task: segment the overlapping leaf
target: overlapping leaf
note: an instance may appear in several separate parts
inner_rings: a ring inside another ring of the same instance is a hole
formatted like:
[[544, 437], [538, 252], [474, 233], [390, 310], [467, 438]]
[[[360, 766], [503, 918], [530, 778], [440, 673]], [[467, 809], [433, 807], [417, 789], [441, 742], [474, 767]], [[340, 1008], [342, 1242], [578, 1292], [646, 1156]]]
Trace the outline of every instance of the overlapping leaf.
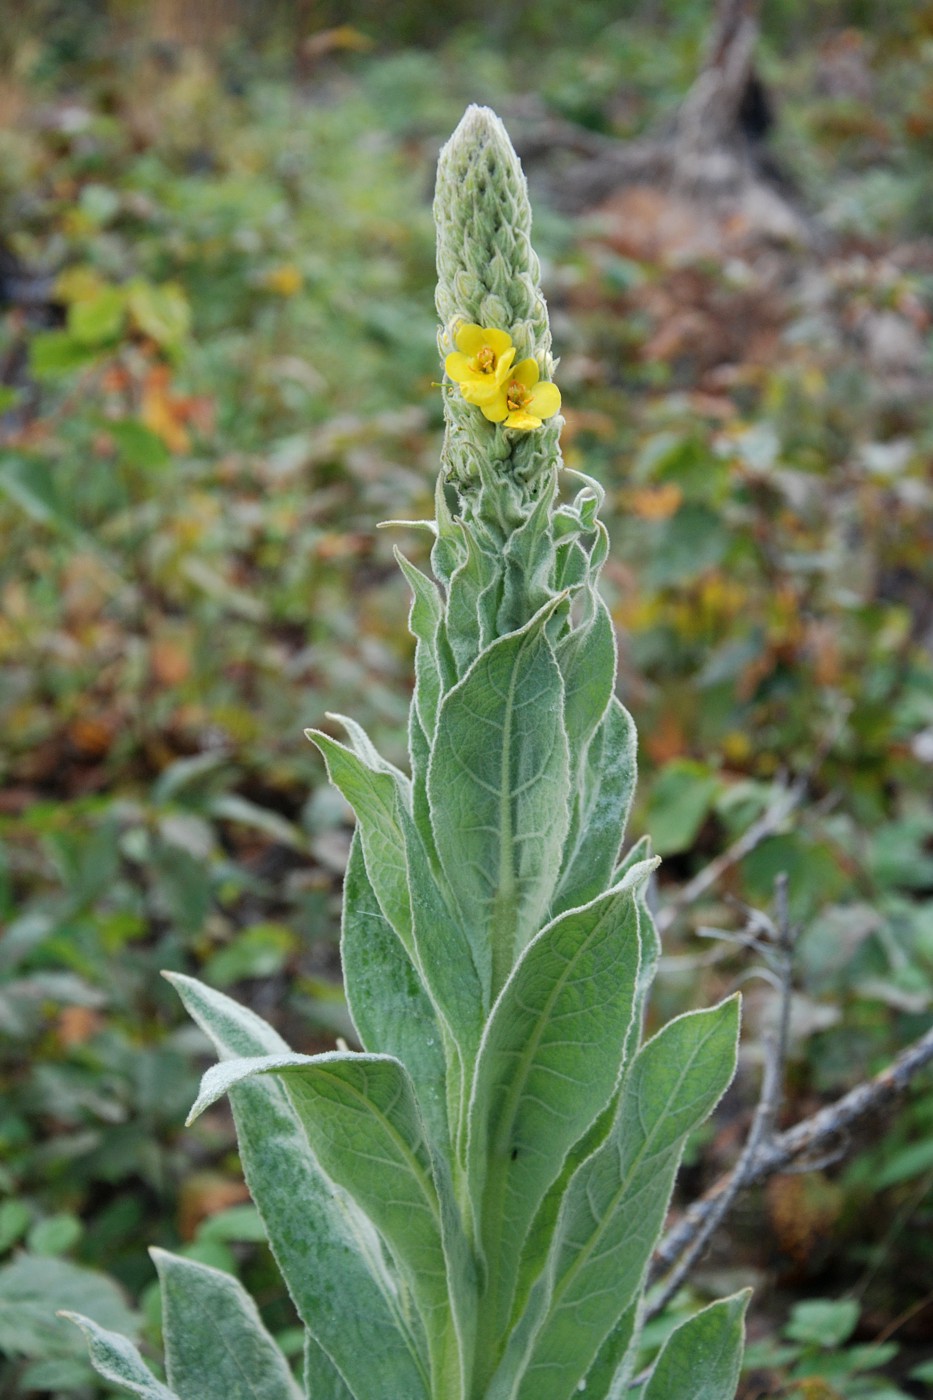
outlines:
[[[246, 1180], [264, 1222], [270, 1244], [303, 1321], [320, 1348], [316, 1360], [328, 1367], [315, 1381], [324, 1394], [342, 1400], [341, 1384], [358, 1400], [382, 1400], [387, 1386], [412, 1397], [427, 1396], [427, 1346], [417, 1318], [405, 1313], [397, 1282], [387, 1269], [377, 1234], [360, 1206], [324, 1173], [282, 1083], [271, 1076], [256, 1076], [233, 1085], [230, 1092]], [[288, 1047], [269, 1026], [247, 1009], [189, 977], [170, 976], [191, 1015], [209, 1035], [221, 1056], [288, 1056]]]
[[521, 630], [495, 641], [444, 699], [427, 782], [436, 847], [463, 926], [467, 931], [484, 990], [499, 989], [518, 953], [543, 924], [555, 882], [567, 826], [568, 752], [562, 717], [563, 699], [561, 676], [544, 631], [553, 606], [549, 605]]
[[[345, 1189], [374, 1225], [391, 1253], [424, 1322], [435, 1383], [458, 1363], [448, 1287], [447, 1260], [464, 1258], [456, 1240], [448, 1237], [453, 1227], [453, 1212], [440, 1195], [449, 1191], [443, 1176], [439, 1187], [410, 1080], [403, 1066], [391, 1056], [337, 1053], [316, 1056], [282, 1055], [222, 1062], [207, 1071], [191, 1115], [192, 1119], [218, 1098], [252, 1076], [274, 1074], [282, 1079], [315, 1155], [332, 1180]], [[464, 1280], [452, 1280], [455, 1295], [462, 1295]]]
[[581, 1164], [568, 1185], [544, 1275], [535, 1286], [489, 1392], [488, 1400], [565, 1400], [585, 1376], [607, 1334], [633, 1301], [662, 1223], [686, 1134], [707, 1116], [734, 1074], [739, 1004], [734, 997], [713, 1009], [674, 1019], [640, 1051], [626, 1077], [612, 1131], [601, 1146]]
[[483, 1247], [489, 1280], [484, 1298], [485, 1324], [496, 1341], [507, 1328], [522, 1249], [531, 1223], [545, 1193], [559, 1173], [566, 1154], [604, 1108], [617, 1082], [632, 1021], [640, 960], [636, 891], [637, 872], [628, 884], [549, 924], [524, 951], [493, 1010], [480, 1051], [471, 1106], [470, 1157], [471, 1188], [481, 1221]]
[[294, 1380], [286, 1360], [261, 1321], [256, 1305], [234, 1277], [198, 1262], [160, 1250], [151, 1251], [161, 1282], [163, 1329], [168, 1380], [180, 1400], [301, 1400], [301, 1391]]

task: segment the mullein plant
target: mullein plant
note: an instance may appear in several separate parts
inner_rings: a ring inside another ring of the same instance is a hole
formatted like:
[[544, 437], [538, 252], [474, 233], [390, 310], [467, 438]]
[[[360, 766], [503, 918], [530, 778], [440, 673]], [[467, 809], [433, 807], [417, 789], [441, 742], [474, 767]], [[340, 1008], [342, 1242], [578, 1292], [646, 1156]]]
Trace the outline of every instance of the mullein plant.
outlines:
[[410, 713], [410, 774], [382, 758], [356, 721], [336, 716], [345, 738], [310, 733], [358, 820], [345, 880], [342, 947], [346, 994], [362, 1050], [296, 1055], [257, 1015], [187, 976], [169, 977], [217, 1052], [191, 1116], [229, 1095], [247, 1181], [307, 1336], [299, 1382], [235, 1279], [188, 1258], [152, 1251], [161, 1282], [167, 1384], [156, 1379], [130, 1342], [78, 1316], [100, 1374], [149, 1400], [568, 1400], [582, 1391], [589, 1400], [733, 1400], [741, 1360], [746, 1293], [709, 1305], [673, 1331], [648, 1375], [636, 1375], [648, 1264], [662, 1229], [684, 1143], [721, 1097], [735, 1072], [738, 998], [679, 1017], [645, 1040], [642, 1013], [660, 949], [644, 891], [655, 862], [644, 839], [619, 856], [635, 775], [634, 724], [615, 694], [616, 638], [597, 584], [608, 548], [598, 483], [560, 467], [558, 393], [523, 171], [495, 114], [471, 107], [440, 156], [436, 196], [439, 344], [446, 371], [446, 433], [431, 534], [433, 579], [396, 554], [411, 591], [416, 677]]

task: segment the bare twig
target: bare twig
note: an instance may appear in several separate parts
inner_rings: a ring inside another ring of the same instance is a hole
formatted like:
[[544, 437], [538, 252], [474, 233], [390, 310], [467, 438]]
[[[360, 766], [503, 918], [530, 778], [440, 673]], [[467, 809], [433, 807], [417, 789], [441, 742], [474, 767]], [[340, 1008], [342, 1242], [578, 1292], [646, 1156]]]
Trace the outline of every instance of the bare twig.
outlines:
[[659, 933], [664, 934], [671, 926], [681, 911], [695, 902], [719, 881], [729, 869], [736, 865], [769, 836], [779, 829], [788, 816], [800, 805], [807, 791], [810, 775], [809, 771], [791, 785], [780, 789], [775, 799], [760, 817], [754, 822], [724, 851], [687, 882], [656, 916], [655, 920]]
[[[932, 1027], [875, 1077], [858, 1085], [839, 1099], [759, 1147], [754, 1159], [744, 1171], [743, 1186], [747, 1187], [761, 1182], [775, 1174], [795, 1168], [814, 1169], [813, 1153], [821, 1153], [851, 1127], [889, 1104], [903, 1091], [918, 1072], [933, 1062], [933, 1031]], [[671, 1268], [692, 1244], [724, 1193], [728, 1192], [737, 1168], [720, 1178], [685, 1214], [665, 1236], [656, 1252], [653, 1267], [656, 1277]]]
[[[766, 958], [779, 993], [779, 1010], [775, 1031], [767, 1043], [760, 1096], [750, 1132], [739, 1160], [729, 1177], [728, 1183], [714, 1201], [693, 1235], [672, 1258], [670, 1271], [659, 1294], [653, 1299], [646, 1313], [646, 1321], [658, 1315], [681, 1288], [738, 1194], [748, 1183], [759, 1153], [771, 1140], [780, 1107], [789, 1031], [792, 994], [793, 949], [795, 934], [789, 919], [787, 874], [780, 874], [775, 883], [776, 921], [772, 921], [754, 910], [750, 910], [746, 936]], [[661, 1261], [658, 1252], [650, 1276], [656, 1278], [664, 1272], [667, 1261]], [[755, 934], [763, 925], [772, 938], [771, 946], [767, 948]]]

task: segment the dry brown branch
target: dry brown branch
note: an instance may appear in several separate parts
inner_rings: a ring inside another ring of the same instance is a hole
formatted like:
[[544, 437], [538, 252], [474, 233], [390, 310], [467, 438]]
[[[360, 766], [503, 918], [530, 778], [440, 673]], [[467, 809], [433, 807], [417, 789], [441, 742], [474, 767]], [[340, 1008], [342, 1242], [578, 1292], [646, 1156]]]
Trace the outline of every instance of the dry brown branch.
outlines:
[[[792, 995], [793, 951], [796, 933], [790, 922], [787, 877], [783, 873], [776, 881], [776, 918], [774, 922], [758, 911], [750, 910], [745, 933], [745, 942], [761, 954], [769, 966], [769, 980], [773, 980], [779, 991], [779, 1009], [775, 1032], [767, 1043], [760, 1098], [744, 1149], [724, 1188], [715, 1199], [693, 1235], [673, 1257], [669, 1273], [660, 1292], [653, 1300], [646, 1313], [646, 1321], [660, 1313], [686, 1280], [739, 1193], [748, 1183], [759, 1154], [772, 1139], [781, 1101], [789, 1031]], [[655, 1260], [654, 1276], [664, 1272], [664, 1267]]]
[[725, 873], [743, 859], [763, 841], [778, 830], [787, 818], [800, 804], [806, 794], [812, 770], [808, 772], [788, 787], [780, 788], [774, 800], [760, 817], [754, 822], [722, 853], [699, 871], [697, 875], [687, 882], [655, 916], [656, 925], [661, 936], [668, 931], [682, 909], [692, 906], [697, 900], [720, 881]]
[[772, 1137], [757, 1148], [752, 1161], [725, 1174], [696, 1202], [688, 1209], [682, 1219], [665, 1235], [654, 1257], [651, 1276], [658, 1278], [675, 1265], [702, 1232], [709, 1216], [717, 1210], [719, 1200], [730, 1192], [736, 1173], [742, 1168], [742, 1188], [757, 1184], [780, 1172], [791, 1170], [810, 1170], [816, 1167], [815, 1154], [820, 1154], [823, 1161], [837, 1158], [850, 1128], [888, 1105], [903, 1092], [917, 1073], [933, 1062], [933, 1031], [932, 1027], [875, 1077], [858, 1085], [839, 1099], [793, 1127]]

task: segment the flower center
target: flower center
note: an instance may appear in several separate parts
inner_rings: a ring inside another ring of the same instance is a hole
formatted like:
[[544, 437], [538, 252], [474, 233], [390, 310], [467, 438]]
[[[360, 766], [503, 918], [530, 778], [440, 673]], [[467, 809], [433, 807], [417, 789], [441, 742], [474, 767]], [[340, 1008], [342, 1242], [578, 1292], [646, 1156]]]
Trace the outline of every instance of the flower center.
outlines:
[[515, 412], [523, 410], [531, 402], [532, 395], [529, 389], [519, 382], [513, 380], [506, 388], [506, 401], [509, 412]]
[[489, 374], [494, 373], [496, 366], [496, 357], [495, 353], [491, 347], [487, 345], [481, 348], [475, 357], [474, 364], [475, 371], [485, 374]]

